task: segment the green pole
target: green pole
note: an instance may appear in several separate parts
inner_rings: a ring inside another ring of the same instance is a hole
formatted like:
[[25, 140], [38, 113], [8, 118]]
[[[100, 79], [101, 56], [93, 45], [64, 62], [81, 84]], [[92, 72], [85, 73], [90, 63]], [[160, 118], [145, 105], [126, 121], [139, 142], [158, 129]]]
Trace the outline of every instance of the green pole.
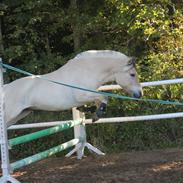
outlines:
[[14, 138], [9, 140], [9, 145], [12, 146], [13, 146], [24, 143], [37, 139], [41, 137], [47, 136], [53, 134], [70, 128], [74, 126], [79, 125], [82, 121], [82, 119], [80, 119], [78, 120], [70, 121], [60, 125], [46, 129], [32, 133], [18, 137]]
[[65, 143], [59, 145], [50, 149], [36, 154], [28, 157], [24, 159], [20, 160], [10, 164], [12, 170], [14, 170], [30, 164], [34, 162], [36, 162], [40, 160], [45, 158], [62, 151], [79, 143], [80, 141], [80, 139], [76, 139], [78, 138], [74, 139], [73, 139]]

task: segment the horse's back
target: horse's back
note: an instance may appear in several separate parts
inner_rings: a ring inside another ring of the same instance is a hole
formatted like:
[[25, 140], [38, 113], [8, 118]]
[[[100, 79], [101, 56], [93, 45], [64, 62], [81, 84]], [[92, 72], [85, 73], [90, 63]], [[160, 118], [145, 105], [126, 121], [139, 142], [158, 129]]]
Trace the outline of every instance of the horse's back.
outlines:
[[110, 50], [87, 50], [89, 51], [85, 51], [80, 53], [73, 58], [76, 59], [80, 59], [93, 58], [91, 57], [98, 58], [107, 58], [105, 57], [110, 58], [124, 58], [122, 57], [126, 58], [127, 56], [119, 52]]

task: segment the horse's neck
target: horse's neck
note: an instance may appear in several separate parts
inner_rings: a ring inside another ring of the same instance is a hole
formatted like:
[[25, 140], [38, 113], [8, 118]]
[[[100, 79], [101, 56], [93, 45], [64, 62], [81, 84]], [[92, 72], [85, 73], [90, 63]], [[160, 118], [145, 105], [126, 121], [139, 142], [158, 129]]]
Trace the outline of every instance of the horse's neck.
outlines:
[[76, 60], [70, 61], [65, 65], [59, 69], [47, 75], [50, 79], [54, 79], [58, 81], [66, 82], [76, 84], [81, 84], [90, 87], [94, 89], [96, 89], [107, 82], [114, 81], [114, 75], [115, 69], [119, 67], [118, 66], [114, 64], [118, 64], [117, 61], [113, 61], [108, 59], [104, 60]]

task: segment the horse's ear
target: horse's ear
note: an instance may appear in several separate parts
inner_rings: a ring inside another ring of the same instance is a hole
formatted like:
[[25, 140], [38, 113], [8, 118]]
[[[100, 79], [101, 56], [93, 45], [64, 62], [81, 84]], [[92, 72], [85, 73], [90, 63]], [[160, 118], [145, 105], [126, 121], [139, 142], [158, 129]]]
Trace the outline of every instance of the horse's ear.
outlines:
[[129, 66], [133, 65], [131, 66], [135, 66], [136, 60], [136, 58], [135, 57], [131, 57], [130, 60], [129, 60], [127, 65]]

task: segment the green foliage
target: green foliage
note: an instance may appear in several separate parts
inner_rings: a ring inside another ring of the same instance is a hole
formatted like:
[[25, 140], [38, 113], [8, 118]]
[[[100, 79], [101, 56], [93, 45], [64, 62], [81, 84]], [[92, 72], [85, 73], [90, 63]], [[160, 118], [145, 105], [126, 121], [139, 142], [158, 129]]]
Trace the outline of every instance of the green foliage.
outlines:
[[[41, 74], [53, 71], [64, 64], [78, 52], [90, 49], [110, 49], [120, 51], [126, 54], [138, 57], [137, 68], [141, 81], [150, 81], [183, 77], [183, 1], [159, 0], [154, 1], [146, 0], [122, 0], [93, 0], [89, 1], [83, 0], [77, 0], [77, 8], [70, 5], [72, 1], [44, 0], [35, 1], [31, 0], [22, 1], [8, 0], [4, 0], [0, 7], [0, 15], [3, 20], [1, 24], [3, 36], [3, 41], [4, 51], [3, 56], [6, 62], [36, 74]], [[91, 142], [109, 151], [126, 150], [136, 150], [168, 147], [177, 146], [182, 146], [183, 125], [181, 119], [177, 120], [163, 120], [165, 121], [130, 123], [110, 125], [93, 125], [87, 128], [88, 137]], [[113, 99], [110, 99], [107, 114], [108, 117], [117, 116], [124, 116], [182, 111], [182, 107], [170, 106], [165, 106], [141, 102], [130, 102]], [[183, 87], [180, 83], [176, 85], [144, 88], [144, 98], [149, 98], [182, 101], [183, 97], [182, 93]], [[37, 113], [25, 119], [25, 121], [49, 121], [65, 119], [71, 119], [71, 113], [53, 114], [54, 113], [44, 114]], [[43, 145], [44, 140], [39, 141], [35, 144], [31, 142], [31, 149], [26, 145], [27, 150], [26, 154], [32, 153], [35, 149], [39, 149], [43, 146], [43, 149], [62, 138], [71, 137], [71, 134], [66, 132], [66, 134], [58, 138], [58, 136], [52, 138]], [[8, 72], [7, 81], [11, 81], [19, 77], [19, 74]], [[76, 42], [76, 35], [81, 46], [76, 50], [74, 50]], [[18, 158], [22, 148], [18, 148], [15, 154]]]

